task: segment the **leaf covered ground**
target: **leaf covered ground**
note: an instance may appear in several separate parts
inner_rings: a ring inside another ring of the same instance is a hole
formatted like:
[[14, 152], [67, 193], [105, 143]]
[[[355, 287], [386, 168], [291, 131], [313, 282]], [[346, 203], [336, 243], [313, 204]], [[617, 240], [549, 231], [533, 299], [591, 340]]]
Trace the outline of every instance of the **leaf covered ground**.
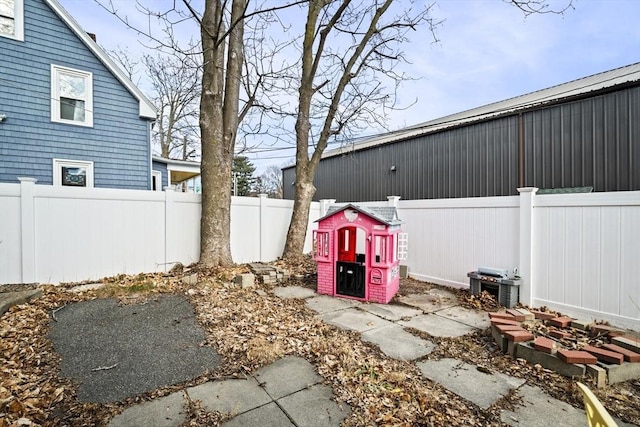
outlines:
[[[66, 291], [69, 286], [43, 287], [44, 296], [27, 304], [14, 307], [0, 318], [0, 427], [26, 425], [60, 426], [65, 425], [105, 425], [112, 416], [132, 404], [168, 394], [184, 387], [222, 378], [241, 377], [286, 355], [299, 355], [312, 363], [328, 385], [332, 386], [337, 399], [350, 405], [353, 413], [343, 422], [345, 426], [385, 425], [392, 426], [432, 425], [437, 426], [501, 425], [499, 411], [517, 403], [517, 395], [508, 396], [485, 411], [450, 392], [439, 385], [423, 378], [414, 363], [389, 359], [374, 346], [361, 342], [358, 333], [341, 330], [323, 322], [299, 300], [283, 300], [273, 295], [271, 287], [259, 284], [254, 289], [244, 289], [232, 283], [235, 275], [247, 269], [243, 266], [222, 270], [176, 269], [168, 274], [121, 276], [104, 280], [105, 288], [77, 294]], [[112, 404], [80, 403], [75, 398], [76, 387], [71, 380], [57, 376], [59, 359], [47, 337], [50, 322], [55, 321], [55, 310], [77, 301], [96, 298], [117, 297], [122, 304], [136, 304], [157, 293], [184, 294], [193, 304], [198, 321], [206, 333], [205, 345], [213, 347], [223, 358], [220, 369], [184, 384], [179, 384]], [[453, 339], [428, 337], [439, 346], [424, 359], [451, 357], [475, 364], [489, 371], [497, 371], [526, 379], [529, 384], [538, 386], [552, 396], [582, 408], [581, 397], [572, 380], [519, 359], [514, 360], [498, 351], [487, 331]], [[597, 390], [591, 386], [611, 414], [628, 422], [640, 424], [640, 381], [632, 381]], [[206, 412], [197, 401], [189, 403], [187, 425], [217, 425], [229, 415]], [[299, 278], [289, 284], [315, 287], [314, 262], [303, 259], [294, 266], [279, 262], [278, 266], [291, 269]], [[464, 305], [485, 310], [496, 309], [495, 300], [488, 296], [472, 297], [461, 290], [458, 296]], [[421, 292], [433, 286], [408, 279], [401, 284], [400, 294]], [[189, 286], [184, 284], [182, 277], [198, 272], [198, 284]]]

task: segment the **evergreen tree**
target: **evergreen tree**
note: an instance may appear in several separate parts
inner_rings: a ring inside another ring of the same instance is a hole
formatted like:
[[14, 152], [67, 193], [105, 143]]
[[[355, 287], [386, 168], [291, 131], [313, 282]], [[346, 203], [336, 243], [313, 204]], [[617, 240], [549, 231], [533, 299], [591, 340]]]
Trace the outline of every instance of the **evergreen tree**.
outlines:
[[234, 156], [232, 170], [232, 191], [235, 196], [248, 196], [255, 182], [253, 175], [256, 169], [256, 168], [246, 156]]

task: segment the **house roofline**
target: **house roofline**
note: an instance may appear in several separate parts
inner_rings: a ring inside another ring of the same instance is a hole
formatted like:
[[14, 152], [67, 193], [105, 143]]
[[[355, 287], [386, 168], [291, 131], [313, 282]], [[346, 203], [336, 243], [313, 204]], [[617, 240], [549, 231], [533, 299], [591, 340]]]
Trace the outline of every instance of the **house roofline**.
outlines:
[[169, 166], [177, 166], [191, 168], [200, 168], [201, 164], [200, 162], [185, 160], [170, 159], [158, 156], [152, 156], [152, 161], [156, 162], [163, 163]]
[[155, 120], [157, 115], [157, 109], [149, 99], [144, 94], [122, 71], [116, 64], [97, 43], [92, 40], [90, 36], [86, 33], [74, 18], [55, 0], [44, 0], [51, 8], [65, 23], [76, 35], [109, 70], [127, 89], [139, 102], [139, 116], [148, 119]]

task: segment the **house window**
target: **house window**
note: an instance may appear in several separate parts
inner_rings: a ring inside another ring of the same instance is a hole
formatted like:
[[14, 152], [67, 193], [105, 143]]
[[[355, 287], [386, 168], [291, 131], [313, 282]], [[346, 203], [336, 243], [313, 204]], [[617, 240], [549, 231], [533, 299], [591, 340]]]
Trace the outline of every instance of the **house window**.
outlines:
[[53, 159], [53, 184], [57, 186], [86, 187], [93, 187], [93, 162], [87, 161], [82, 161], [59, 159]]
[[152, 171], [152, 190], [155, 191], [161, 191], [162, 189], [162, 175], [161, 171], [154, 171], [156, 170]]
[[22, 41], [24, 40], [24, 30], [23, 7], [23, 0], [0, 0], [0, 36], [14, 39]]
[[92, 73], [52, 65], [51, 121], [86, 126], [93, 126], [93, 106]]

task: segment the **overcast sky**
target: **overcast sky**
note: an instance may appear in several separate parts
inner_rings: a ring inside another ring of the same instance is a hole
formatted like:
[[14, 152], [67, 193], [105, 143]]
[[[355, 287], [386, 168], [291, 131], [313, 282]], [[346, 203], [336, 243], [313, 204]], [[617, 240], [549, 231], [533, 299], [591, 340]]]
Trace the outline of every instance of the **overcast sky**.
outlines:
[[[393, 112], [388, 126], [393, 130], [552, 86], [640, 61], [640, 0], [574, 0], [574, 8], [563, 15], [533, 15], [525, 18], [520, 11], [501, 0], [440, 0], [433, 8], [433, 18], [444, 21], [437, 31], [439, 42], [435, 43], [425, 27], [411, 34], [412, 42], [405, 44], [403, 49], [412, 65], [404, 66], [404, 71], [419, 80], [406, 82], [400, 89], [400, 101], [405, 105], [416, 103], [406, 111]], [[96, 33], [100, 44], [108, 49], [127, 45], [132, 52], [143, 51], [137, 36], [91, 0], [57, 0], [87, 32]], [[288, 152], [262, 153], [252, 161], [261, 169], [270, 164], [281, 164], [287, 161]], [[128, 15], [130, 19], [143, 19], [134, 9], [134, 0], [112, 0], [118, 9]], [[564, 0], [549, 0], [550, 4], [565, 4]], [[138, 0], [148, 5], [159, 0]]]

